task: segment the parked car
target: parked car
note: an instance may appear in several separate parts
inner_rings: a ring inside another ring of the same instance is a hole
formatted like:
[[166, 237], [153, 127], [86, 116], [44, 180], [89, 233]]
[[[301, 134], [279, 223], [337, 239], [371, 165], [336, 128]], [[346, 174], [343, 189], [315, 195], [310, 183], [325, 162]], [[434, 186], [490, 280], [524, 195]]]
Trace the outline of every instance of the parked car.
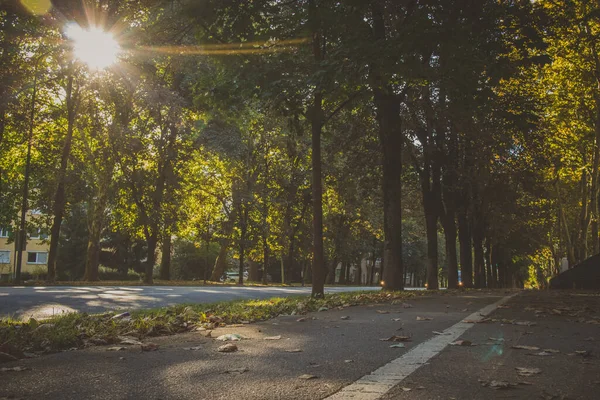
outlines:
[[[235, 272], [226, 271], [219, 281], [224, 282], [238, 282], [239, 280], [239, 272], [235, 271]], [[248, 273], [246, 270], [244, 273], [244, 280], [248, 280]]]

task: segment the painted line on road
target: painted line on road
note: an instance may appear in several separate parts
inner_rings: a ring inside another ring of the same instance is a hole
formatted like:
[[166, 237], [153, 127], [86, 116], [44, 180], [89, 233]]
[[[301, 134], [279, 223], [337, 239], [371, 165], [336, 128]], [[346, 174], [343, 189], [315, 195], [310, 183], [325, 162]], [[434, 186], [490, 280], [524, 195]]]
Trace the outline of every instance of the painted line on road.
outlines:
[[[517, 292], [483, 308], [473, 313], [444, 331], [444, 335], [435, 336], [429, 340], [421, 343], [400, 357], [379, 368], [371, 373], [366, 375], [324, 400], [375, 400], [380, 398], [440, 352], [480, 321], [497, 309], [498, 307], [520, 293]], [[475, 322], [470, 324], [462, 321], [469, 320]]]

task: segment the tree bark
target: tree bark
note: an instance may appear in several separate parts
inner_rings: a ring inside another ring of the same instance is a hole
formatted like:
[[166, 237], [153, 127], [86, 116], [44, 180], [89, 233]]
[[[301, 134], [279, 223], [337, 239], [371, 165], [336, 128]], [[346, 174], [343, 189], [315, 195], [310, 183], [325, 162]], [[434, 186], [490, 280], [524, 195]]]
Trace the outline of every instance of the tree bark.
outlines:
[[65, 194], [66, 176], [71, 150], [75, 119], [77, 101], [73, 92], [73, 78], [72, 64], [70, 67], [66, 90], [67, 116], [67, 130], [62, 150], [60, 166], [57, 176], [57, 186], [54, 197], [53, 210], [54, 215], [51, 230], [51, 234], [48, 258], [48, 269], [47, 280], [51, 282], [55, 281], [56, 275], [56, 264], [61, 225], [63, 219], [66, 202]]
[[[312, 277], [312, 297], [317, 298], [324, 298], [324, 286], [325, 274], [323, 240], [323, 220], [322, 197], [321, 144], [321, 134], [323, 123], [323, 112], [322, 105], [323, 95], [320, 87], [317, 87], [313, 95], [313, 102], [310, 114], [311, 132], [311, 145], [312, 153], [311, 157], [312, 173], [312, 194], [313, 216], [313, 254]], [[321, 63], [325, 56], [322, 51], [321, 22], [316, 0], [309, 0], [308, 5], [309, 21], [312, 37], [312, 47], [315, 64]]]
[[159, 275], [161, 280], [170, 280], [171, 276], [171, 261], [172, 245], [172, 241], [171, 232], [168, 230], [166, 230], [163, 237], [162, 242], [161, 259], [160, 270]]
[[[381, 66], [374, 62], [370, 66], [370, 79], [372, 83], [374, 101], [376, 108], [376, 117], [378, 124], [378, 134], [382, 152], [383, 180], [383, 208], [384, 230], [382, 273], [381, 278], [384, 290], [404, 290], [402, 251], [402, 163], [403, 137], [400, 114], [400, 99], [385, 79]], [[373, 36], [376, 42], [383, 45], [386, 39], [386, 29], [382, 7], [377, 1], [371, 2], [373, 18]]]

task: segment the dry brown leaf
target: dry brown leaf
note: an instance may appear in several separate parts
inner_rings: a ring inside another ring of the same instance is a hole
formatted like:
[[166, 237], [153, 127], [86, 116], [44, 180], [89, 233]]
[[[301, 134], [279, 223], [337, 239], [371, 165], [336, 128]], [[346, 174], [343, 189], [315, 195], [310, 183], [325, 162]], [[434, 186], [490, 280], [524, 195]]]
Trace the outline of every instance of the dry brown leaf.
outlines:
[[264, 340], [279, 340], [281, 339], [281, 335], [276, 335], [278, 336], [272, 336], [264, 337]]
[[520, 367], [516, 367], [517, 373], [518, 375], [528, 377], [539, 374], [543, 371], [542, 370], [538, 368], [530, 368]]
[[540, 350], [540, 348], [535, 346], [519, 345], [514, 345], [510, 347], [514, 349], [520, 349], [534, 351]]
[[418, 321], [429, 321], [433, 319], [434, 318], [429, 317], [425, 317], [417, 316], [416, 319]]
[[404, 392], [408, 392], [412, 390], [411, 388], [406, 387], [402, 387], [402, 389]]
[[107, 351], [122, 351], [126, 349], [127, 348], [120, 346], [116, 346], [118, 347], [111, 347], [107, 348]]
[[220, 352], [226, 352], [224, 353], [234, 352], [238, 350], [237, 344], [229, 343], [218, 347], [217, 351]]
[[408, 342], [412, 340], [411, 339], [409, 336], [401, 336], [395, 335], [388, 338], [380, 339], [382, 341], [404, 342]]
[[141, 345], [141, 350], [147, 352], [154, 351], [158, 350], [159, 346], [160, 345], [150, 342]]
[[308, 374], [304, 374], [297, 377], [300, 379], [307, 380], [316, 379], [319, 377], [314, 375]]
[[457, 340], [457, 341], [450, 343], [450, 345], [455, 346], [474, 346], [474, 345], [471, 341], [467, 340]]

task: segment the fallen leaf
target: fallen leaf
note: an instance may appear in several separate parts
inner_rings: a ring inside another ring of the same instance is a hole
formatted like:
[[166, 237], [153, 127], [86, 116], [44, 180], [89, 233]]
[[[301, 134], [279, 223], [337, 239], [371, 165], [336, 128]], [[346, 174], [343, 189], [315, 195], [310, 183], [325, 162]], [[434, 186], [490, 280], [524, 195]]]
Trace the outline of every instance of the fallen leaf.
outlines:
[[538, 368], [531, 368], [519, 367], [514, 368], [517, 370], [518, 375], [527, 377], [539, 374], [543, 371], [542, 370]]
[[184, 350], [193, 351], [201, 350], [203, 348], [200, 346], [197, 346], [193, 347], [189, 347], [183, 348]]
[[390, 348], [405, 348], [405, 345], [402, 343], [398, 343], [396, 344], [390, 345]]
[[26, 367], [17, 366], [15, 367], [4, 367], [0, 368], [0, 372], [20, 372], [30, 369]]
[[122, 351], [126, 349], [127, 348], [120, 346], [116, 346], [118, 347], [111, 347], [107, 348], [107, 351]]
[[543, 352], [552, 353], [560, 353], [560, 351], [559, 350], [551, 349], [543, 349]]
[[348, 316], [343, 316], [339, 318], [342, 320], [348, 320], [351, 318]]
[[411, 388], [406, 387], [402, 387], [402, 389], [404, 392], [408, 392], [412, 390]]
[[322, 307], [321, 307], [316, 311], [320, 312], [324, 311], [328, 311], [328, 308], [324, 306]]
[[497, 341], [505, 341], [505, 339], [503, 338], [499, 338], [489, 337], [488, 340]]
[[389, 314], [389, 311], [385, 310], [377, 310], [376, 312], [379, 314]]
[[491, 389], [498, 390], [509, 389], [515, 387], [516, 385], [506, 381], [501, 381], [491, 380], [493, 381], [489, 382], [488, 387], [493, 388]]
[[433, 334], [438, 335], [445, 335], [445, 333], [437, 331], [432, 331]]
[[519, 345], [514, 345], [510, 347], [514, 349], [520, 349], [534, 351], [540, 350], [540, 348], [535, 346]]
[[408, 336], [399, 336], [395, 335], [388, 338], [380, 339], [382, 341], [387, 341], [402, 342], [406, 342], [411, 341], [411, 338]]
[[394, 318], [390, 320], [393, 320], [391, 321], [398, 322], [402, 320], [403, 319], [399, 318]]
[[279, 340], [281, 339], [281, 335], [276, 335], [278, 336], [272, 336], [264, 337], [264, 340]]
[[236, 373], [241, 374], [250, 370], [248, 369], [250, 368], [244, 367], [240, 368], [236, 368], [224, 371], [223, 373]]
[[537, 323], [529, 321], [517, 321], [513, 322], [514, 325], [525, 326], [533, 326], [537, 325]]
[[307, 380], [316, 379], [319, 377], [314, 375], [308, 374], [304, 374], [297, 377], [300, 379]]
[[420, 390], [422, 390], [427, 389], [423, 386], [419, 386], [415, 389]]
[[148, 352], [150, 351], [154, 351], [158, 350], [159, 346], [160, 345], [150, 342], [141, 345], [141, 350], [144, 351]]
[[238, 346], [232, 343], [229, 343], [218, 347], [217, 351], [220, 352], [234, 352], [238, 350]]
[[587, 357], [591, 356], [591, 350], [578, 350], [574, 352], [578, 355], [584, 356], [582, 357]]
[[306, 320], [306, 318], [300, 318], [295, 321], [297, 322], [305, 322]]
[[225, 334], [220, 336], [216, 338], [216, 340], [223, 341], [239, 341], [243, 339], [244, 338], [242, 335], [233, 333], [235, 334]]
[[468, 308], [465, 308], [460, 311], [462, 312], [467, 312], [468, 310]]
[[348, 359], [343, 361], [346, 363], [353, 363], [354, 361], [350, 359]]
[[457, 341], [450, 343], [450, 345], [455, 346], [473, 346], [473, 344], [471, 341], [467, 340], [457, 340]]
[[112, 317], [113, 320], [122, 319], [128, 317], [130, 317], [130, 313], [128, 312], [123, 312], [125, 313], [118, 314]]
[[531, 353], [527, 355], [540, 356], [550, 356], [553, 354], [548, 352], [543, 351], [541, 352], [535, 353]]
[[285, 352], [291, 353], [295, 353], [302, 352], [302, 349], [287, 349], [289, 350], [285, 350]]
[[417, 316], [416, 319], [418, 321], [429, 321], [433, 319], [434, 318], [426, 317]]
[[119, 342], [119, 344], [130, 345], [142, 345], [142, 342], [137, 339], [133, 337], [125, 336], [118, 336]]

